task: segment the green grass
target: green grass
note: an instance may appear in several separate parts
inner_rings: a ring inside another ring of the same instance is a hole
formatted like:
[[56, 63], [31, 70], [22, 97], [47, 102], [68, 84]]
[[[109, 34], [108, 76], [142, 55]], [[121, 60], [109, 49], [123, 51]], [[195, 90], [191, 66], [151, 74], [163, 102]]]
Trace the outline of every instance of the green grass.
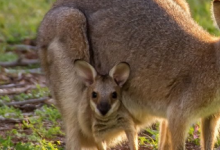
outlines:
[[[15, 150], [63, 150], [63, 146], [61, 146], [59, 139], [56, 137], [62, 137], [65, 135], [61, 129], [61, 116], [58, 110], [53, 106], [49, 106], [45, 105], [39, 109], [36, 109], [33, 114], [25, 118], [21, 110], [14, 107], [9, 107], [4, 105], [0, 107], [0, 117], [18, 119], [23, 119], [23, 123], [18, 124], [11, 130], [7, 131], [2, 135], [0, 135], [0, 150], [6, 150], [10, 149]], [[14, 97], [14, 100], [19, 101], [23, 101], [26, 99], [30, 99], [42, 97], [47, 97], [49, 93], [48, 88], [38, 86], [37, 84], [37, 88], [32, 90], [28, 93], [22, 93]], [[10, 102], [10, 97], [6, 95], [7, 96], [0, 96], [1, 104], [5, 103]], [[29, 142], [23, 142], [25, 138]], [[19, 141], [21, 142], [14, 142]], [[28, 130], [28, 135], [27, 133]]]
[[[59, 146], [61, 141], [57, 140], [53, 140], [58, 136], [62, 136], [65, 134], [61, 131], [60, 126], [61, 126], [59, 122], [61, 118], [60, 114], [57, 109], [53, 107], [44, 106], [40, 109], [37, 109], [35, 112], [36, 117], [31, 118], [31, 117], [22, 122], [24, 123], [23, 124], [19, 124], [13, 129], [5, 133], [4, 137], [0, 135], [0, 149], [7, 149], [13, 148], [16, 150], [25, 150], [23, 149], [32, 150], [63, 150], [63, 147]], [[12, 118], [23, 118], [20, 111], [19, 110], [12, 107], [11, 108], [6, 106], [2, 107], [1, 108], [0, 115], [5, 117], [6, 118], [10, 118], [9, 116], [5, 116], [5, 114], [14, 114]], [[22, 142], [22, 138], [28, 140], [28, 142]], [[30, 134], [25, 134], [25, 133], [28, 129], [29, 130]], [[17, 139], [21, 142], [14, 142], [16, 138]], [[46, 126], [45, 125], [45, 124], [50, 124]]]
[[186, 1], [190, 4], [191, 12], [192, 16], [198, 24], [200, 24], [205, 29], [209, 32], [214, 35], [219, 36], [220, 34], [219, 30], [217, 28], [214, 23], [211, 10], [211, 0], [188, 0]]
[[0, 40], [2, 41], [11, 43], [18, 42], [24, 39], [31, 38], [35, 38], [36, 36], [36, 31], [39, 24], [45, 13], [50, 7], [52, 3], [55, 0], [39, 0], [35, 1], [29, 0], [0, 0]]

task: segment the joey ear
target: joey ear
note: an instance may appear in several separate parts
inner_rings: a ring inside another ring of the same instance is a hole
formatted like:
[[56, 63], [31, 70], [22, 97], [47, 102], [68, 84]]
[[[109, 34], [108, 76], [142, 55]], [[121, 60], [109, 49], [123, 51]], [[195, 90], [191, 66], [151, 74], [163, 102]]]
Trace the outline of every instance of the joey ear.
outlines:
[[220, 0], [214, 0], [213, 3], [213, 7], [212, 5], [213, 9], [213, 14], [216, 22], [219, 28], [220, 28]]
[[97, 75], [97, 73], [95, 69], [90, 64], [83, 60], [75, 60], [74, 65], [75, 68], [78, 75], [86, 85], [87, 86], [92, 85]]
[[127, 80], [130, 74], [130, 67], [128, 63], [122, 62], [116, 65], [110, 70], [109, 75], [109, 76], [113, 78], [118, 85], [122, 87]]

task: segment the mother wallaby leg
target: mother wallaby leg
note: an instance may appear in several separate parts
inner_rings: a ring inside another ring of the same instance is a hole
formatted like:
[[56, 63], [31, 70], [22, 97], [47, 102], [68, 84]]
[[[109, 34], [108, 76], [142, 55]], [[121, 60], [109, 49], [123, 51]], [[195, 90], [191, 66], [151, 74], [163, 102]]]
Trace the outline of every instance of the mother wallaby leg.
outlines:
[[48, 55], [49, 59], [51, 59], [50, 69], [51, 73], [49, 77], [49, 80], [51, 80], [52, 84], [50, 84], [51, 94], [52, 92], [53, 97], [56, 101], [58, 107], [61, 113], [63, 121], [64, 121], [66, 137], [66, 149], [69, 150], [81, 150], [80, 128], [78, 124], [77, 113], [75, 112], [77, 109], [77, 100], [79, 100], [79, 97], [80, 91], [78, 90], [81, 86], [74, 77], [75, 75], [73, 70], [74, 70], [71, 59], [68, 58], [68, 56], [62, 48], [62, 43], [56, 40], [54, 40], [50, 45], [48, 49]]
[[201, 149], [204, 150], [213, 150], [214, 148], [214, 143], [218, 132], [217, 132], [219, 117], [220, 119], [220, 113], [217, 114], [213, 115], [212, 115], [208, 117], [204, 118], [201, 119]]
[[171, 139], [170, 134], [168, 128], [168, 124], [167, 120], [162, 120], [160, 123], [160, 131], [159, 136], [160, 134], [159, 144], [159, 148], [157, 149], [162, 150], [170, 150], [171, 148], [171, 141], [170, 137]]
[[[166, 132], [170, 132], [171, 142], [171, 144], [172, 150], [185, 150], [185, 141], [187, 134], [188, 129], [190, 125], [190, 123], [188, 119], [187, 118], [189, 117], [184, 115], [188, 113], [187, 112], [183, 112], [186, 110], [183, 108], [179, 108], [182, 107], [177, 104], [176, 106], [174, 105], [171, 106], [168, 110], [168, 131]], [[182, 109], [183, 111], [181, 111]]]
[[40, 26], [38, 36], [38, 40], [39, 52], [41, 60], [42, 66], [44, 70], [49, 81], [50, 89], [53, 96], [61, 113], [64, 123], [66, 131], [66, 150], [81, 150], [81, 136], [79, 127], [78, 122], [77, 114], [78, 102], [82, 94], [82, 85], [77, 79], [73, 64], [75, 59], [82, 59], [89, 60], [89, 48], [87, 39], [86, 34], [86, 19], [84, 15], [78, 10], [73, 8], [67, 7], [58, 7], [58, 8], [51, 10], [45, 17]]

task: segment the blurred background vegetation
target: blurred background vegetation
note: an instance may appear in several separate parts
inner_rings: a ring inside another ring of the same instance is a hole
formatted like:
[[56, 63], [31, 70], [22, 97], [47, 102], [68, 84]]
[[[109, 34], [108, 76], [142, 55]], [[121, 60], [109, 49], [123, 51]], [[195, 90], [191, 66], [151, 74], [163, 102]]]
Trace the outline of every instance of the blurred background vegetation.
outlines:
[[192, 16], [196, 21], [199, 24], [205, 29], [212, 34], [218, 36], [220, 35], [220, 33], [215, 24], [213, 21], [211, 6], [211, 0], [187, 0], [187, 1], [190, 5]]
[[55, 0], [35, 0], [37, 1], [29, 0], [0, 0], [0, 40], [4, 42], [13, 43], [19, 42], [24, 39], [31, 38], [35, 38], [36, 36], [36, 31], [39, 24], [47, 10], [49, 9], [51, 5]]

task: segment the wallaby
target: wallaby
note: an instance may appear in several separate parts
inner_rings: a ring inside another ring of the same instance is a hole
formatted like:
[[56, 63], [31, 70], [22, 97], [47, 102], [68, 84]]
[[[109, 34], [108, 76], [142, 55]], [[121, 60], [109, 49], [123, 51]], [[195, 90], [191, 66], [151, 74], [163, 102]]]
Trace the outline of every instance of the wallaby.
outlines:
[[78, 112], [74, 115], [78, 117], [78, 124], [73, 124], [80, 129], [79, 136], [82, 146], [92, 147], [96, 147], [100, 150], [106, 150], [106, 147], [111, 144], [115, 144], [119, 141], [116, 139], [121, 138], [122, 131], [125, 131], [129, 142], [130, 150], [138, 150], [137, 131], [135, 125], [132, 118], [129, 114], [125, 108], [121, 103], [121, 88], [128, 78], [130, 73], [129, 66], [125, 63], [120, 63], [111, 69], [108, 75], [102, 76], [98, 75], [94, 68], [86, 62], [81, 60], [77, 60], [74, 64], [75, 68], [77, 74], [87, 87], [83, 90], [82, 99], [79, 100], [78, 108]]
[[[202, 117], [202, 138], [201, 148], [204, 150], [212, 150], [214, 145], [215, 133], [219, 116], [220, 102], [219, 96], [220, 92], [220, 78], [219, 63], [220, 39], [211, 35], [199, 26], [191, 17], [181, 4], [178, 5], [178, 1], [168, 0], [128, 0], [124, 1], [116, 0], [57, 0], [52, 8], [46, 15], [39, 28], [38, 39], [39, 52], [42, 64], [49, 82], [50, 88], [61, 112], [66, 127], [67, 149], [72, 150], [80, 149], [80, 143], [77, 134], [80, 130], [78, 126], [74, 127], [78, 120], [75, 115], [77, 110], [79, 100], [82, 94], [84, 84], [78, 80], [73, 63], [77, 59], [83, 59], [90, 62], [99, 74], [106, 75], [113, 65], [123, 61], [129, 63], [132, 72], [127, 82], [123, 85], [122, 98], [122, 103], [131, 115], [138, 123], [137, 127], [144, 127], [159, 119], [168, 120], [163, 122], [161, 128], [160, 149], [185, 150], [185, 140], [189, 125]], [[220, 0], [213, 0], [213, 12], [217, 24], [220, 25]]]

